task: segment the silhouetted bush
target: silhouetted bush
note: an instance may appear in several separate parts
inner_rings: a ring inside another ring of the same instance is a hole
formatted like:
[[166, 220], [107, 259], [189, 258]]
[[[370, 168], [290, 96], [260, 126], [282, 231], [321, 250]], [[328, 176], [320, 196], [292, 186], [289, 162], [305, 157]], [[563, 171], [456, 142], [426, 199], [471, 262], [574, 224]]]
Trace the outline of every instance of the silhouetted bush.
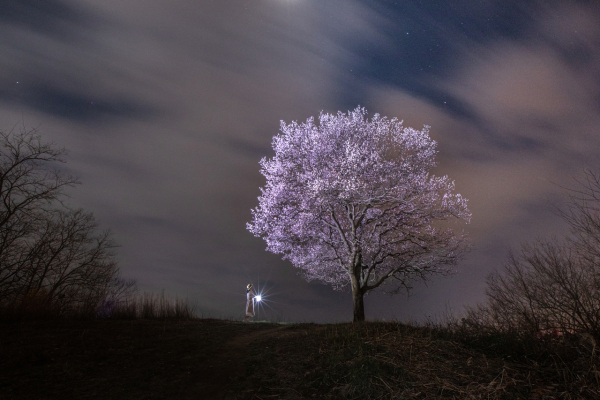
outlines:
[[519, 331], [535, 336], [552, 334], [558, 337], [568, 337], [573, 334], [590, 336], [596, 344], [600, 341], [600, 176], [587, 170], [584, 179], [578, 182], [578, 186], [568, 191], [569, 201], [566, 210], [559, 210], [559, 214], [570, 226], [570, 235], [562, 239], [538, 240], [530, 244], [523, 245], [519, 253], [511, 253], [503, 272], [494, 272], [488, 278], [487, 303], [467, 310], [468, 323], [483, 327], [492, 327], [502, 332]]

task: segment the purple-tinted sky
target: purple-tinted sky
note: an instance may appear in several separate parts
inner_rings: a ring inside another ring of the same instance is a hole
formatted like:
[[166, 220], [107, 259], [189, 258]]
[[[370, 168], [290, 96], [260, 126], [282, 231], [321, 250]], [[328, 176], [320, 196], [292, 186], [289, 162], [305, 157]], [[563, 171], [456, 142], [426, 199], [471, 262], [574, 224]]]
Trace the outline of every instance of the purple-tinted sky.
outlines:
[[360, 105], [416, 128], [429, 124], [439, 150], [437, 174], [449, 174], [474, 214], [469, 229], [474, 249], [457, 268], [458, 275], [415, 287], [411, 297], [373, 294], [366, 297], [366, 318], [422, 319], [441, 317], [447, 308], [457, 312], [484, 299], [486, 275], [503, 264], [509, 248], [536, 237], [563, 233], [565, 227], [551, 211], [550, 203], [560, 201], [560, 185], [566, 185], [585, 168], [597, 169], [600, 150], [600, 4], [596, 1], [546, 1], [468, 0], [446, 1], [275, 0], [5, 0], [0, 6], [0, 128], [7, 130], [18, 124], [39, 128], [48, 140], [70, 149], [68, 166], [84, 183], [73, 192], [72, 204], [93, 211], [104, 228], [111, 228], [122, 246], [118, 254], [124, 276], [137, 279], [141, 288], [190, 298], [205, 315], [242, 318], [247, 282], [270, 289], [272, 305], [261, 316], [297, 321], [331, 322], [352, 320], [351, 295], [315, 282], [307, 284], [290, 264], [265, 251], [265, 243], [245, 230], [264, 179], [259, 172], [259, 158], [272, 156], [271, 141], [281, 121], [304, 120], [321, 112], [346, 111]]

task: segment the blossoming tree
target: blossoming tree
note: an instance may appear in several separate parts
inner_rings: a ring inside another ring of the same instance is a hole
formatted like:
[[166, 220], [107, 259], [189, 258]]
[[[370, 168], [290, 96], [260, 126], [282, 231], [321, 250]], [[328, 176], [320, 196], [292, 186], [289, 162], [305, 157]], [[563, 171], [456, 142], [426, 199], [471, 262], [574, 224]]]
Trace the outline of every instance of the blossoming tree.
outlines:
[[385, 284], [391, 294], [410, 287], [410, 282], [416, 279], [426, 280], [431, 274], [447, 274], [467, 247], [465, 233], [455, 233], [447, 224], [452, 218], [468, 222], [471, 215], [467, 207], [467, 200], [454, 192], [454, 184], [447, 176], [437, 177], [429, 174], [429, 170], [435, 166], [436, 142], [429, 137], [427, 125], [421, 130], [403, 127], [402, 122], [375, 114], [369, 121], [366, 109], [360, 107], [346, 114], [340, 112], [336, 115], [320, 113], [318, 125], [311, 116], [305, 123], [281, 124], [281, 133], [273, 138], [274, 158], [260, 160], [261, 172], [267, 180], [257, 207], [252, 210], [253, 218], [246, 228], [256, 236], [264, 238], [268, 251], [279, 254], [303, 271], [306, 278], [331, 284], [336, 290], [351, 285], [354, 308], [354, 321], [364, 321], [364, 294]]

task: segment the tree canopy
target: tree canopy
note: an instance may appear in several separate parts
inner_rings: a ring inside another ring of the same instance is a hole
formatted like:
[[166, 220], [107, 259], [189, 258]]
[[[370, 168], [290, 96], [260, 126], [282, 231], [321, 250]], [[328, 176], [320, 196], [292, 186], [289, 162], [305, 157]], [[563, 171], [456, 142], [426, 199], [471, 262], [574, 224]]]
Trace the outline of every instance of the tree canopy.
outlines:
[[436, 142], [430, 138], [428, 125], [421, 130], [404, 127], [401, 121], [374, 114], [369, 121], [366, 109], [360, 107], [346, 114], [339, 112], [335, 115], [320, 113], [318, 125], [312, 117], [304, 123], [281, 123], [281, 132], [273, 138], [274, 158], [260, 160], [261, 170], [267, 181], [247, 229], [266, 241], [268, 251], [281, 255], [302, 270], [307, 280], [317, 280], [330, 284], [337, 290], [351, 285], [354, 299], [354, 320], [364, 320], [363, 295], [387, 282], [391, 284], [389, 292], [396, 292], [409, 286], [413, 279], [425, 279], [429, 274], [447, 273], [466, 247], [465, 237], [440, 223], [454, 218], [469, 221], [471, 215], [467, 207], [467, 200], [454, 192], [454, 184], [447, 176], [437, 177], [428, 172], [435, 166]]

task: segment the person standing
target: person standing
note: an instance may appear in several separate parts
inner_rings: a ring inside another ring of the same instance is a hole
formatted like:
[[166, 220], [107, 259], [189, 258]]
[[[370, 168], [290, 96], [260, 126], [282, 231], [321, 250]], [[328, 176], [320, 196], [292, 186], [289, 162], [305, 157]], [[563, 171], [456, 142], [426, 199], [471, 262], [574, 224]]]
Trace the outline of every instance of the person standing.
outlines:
[[245, 321], [247, 322], [249, 321], [249, 317], [253, 317], [254, 315], [254, 299], [256, 296], [252, 284], [248, 284], [247, 287], [247, 295], [246, 314]]

